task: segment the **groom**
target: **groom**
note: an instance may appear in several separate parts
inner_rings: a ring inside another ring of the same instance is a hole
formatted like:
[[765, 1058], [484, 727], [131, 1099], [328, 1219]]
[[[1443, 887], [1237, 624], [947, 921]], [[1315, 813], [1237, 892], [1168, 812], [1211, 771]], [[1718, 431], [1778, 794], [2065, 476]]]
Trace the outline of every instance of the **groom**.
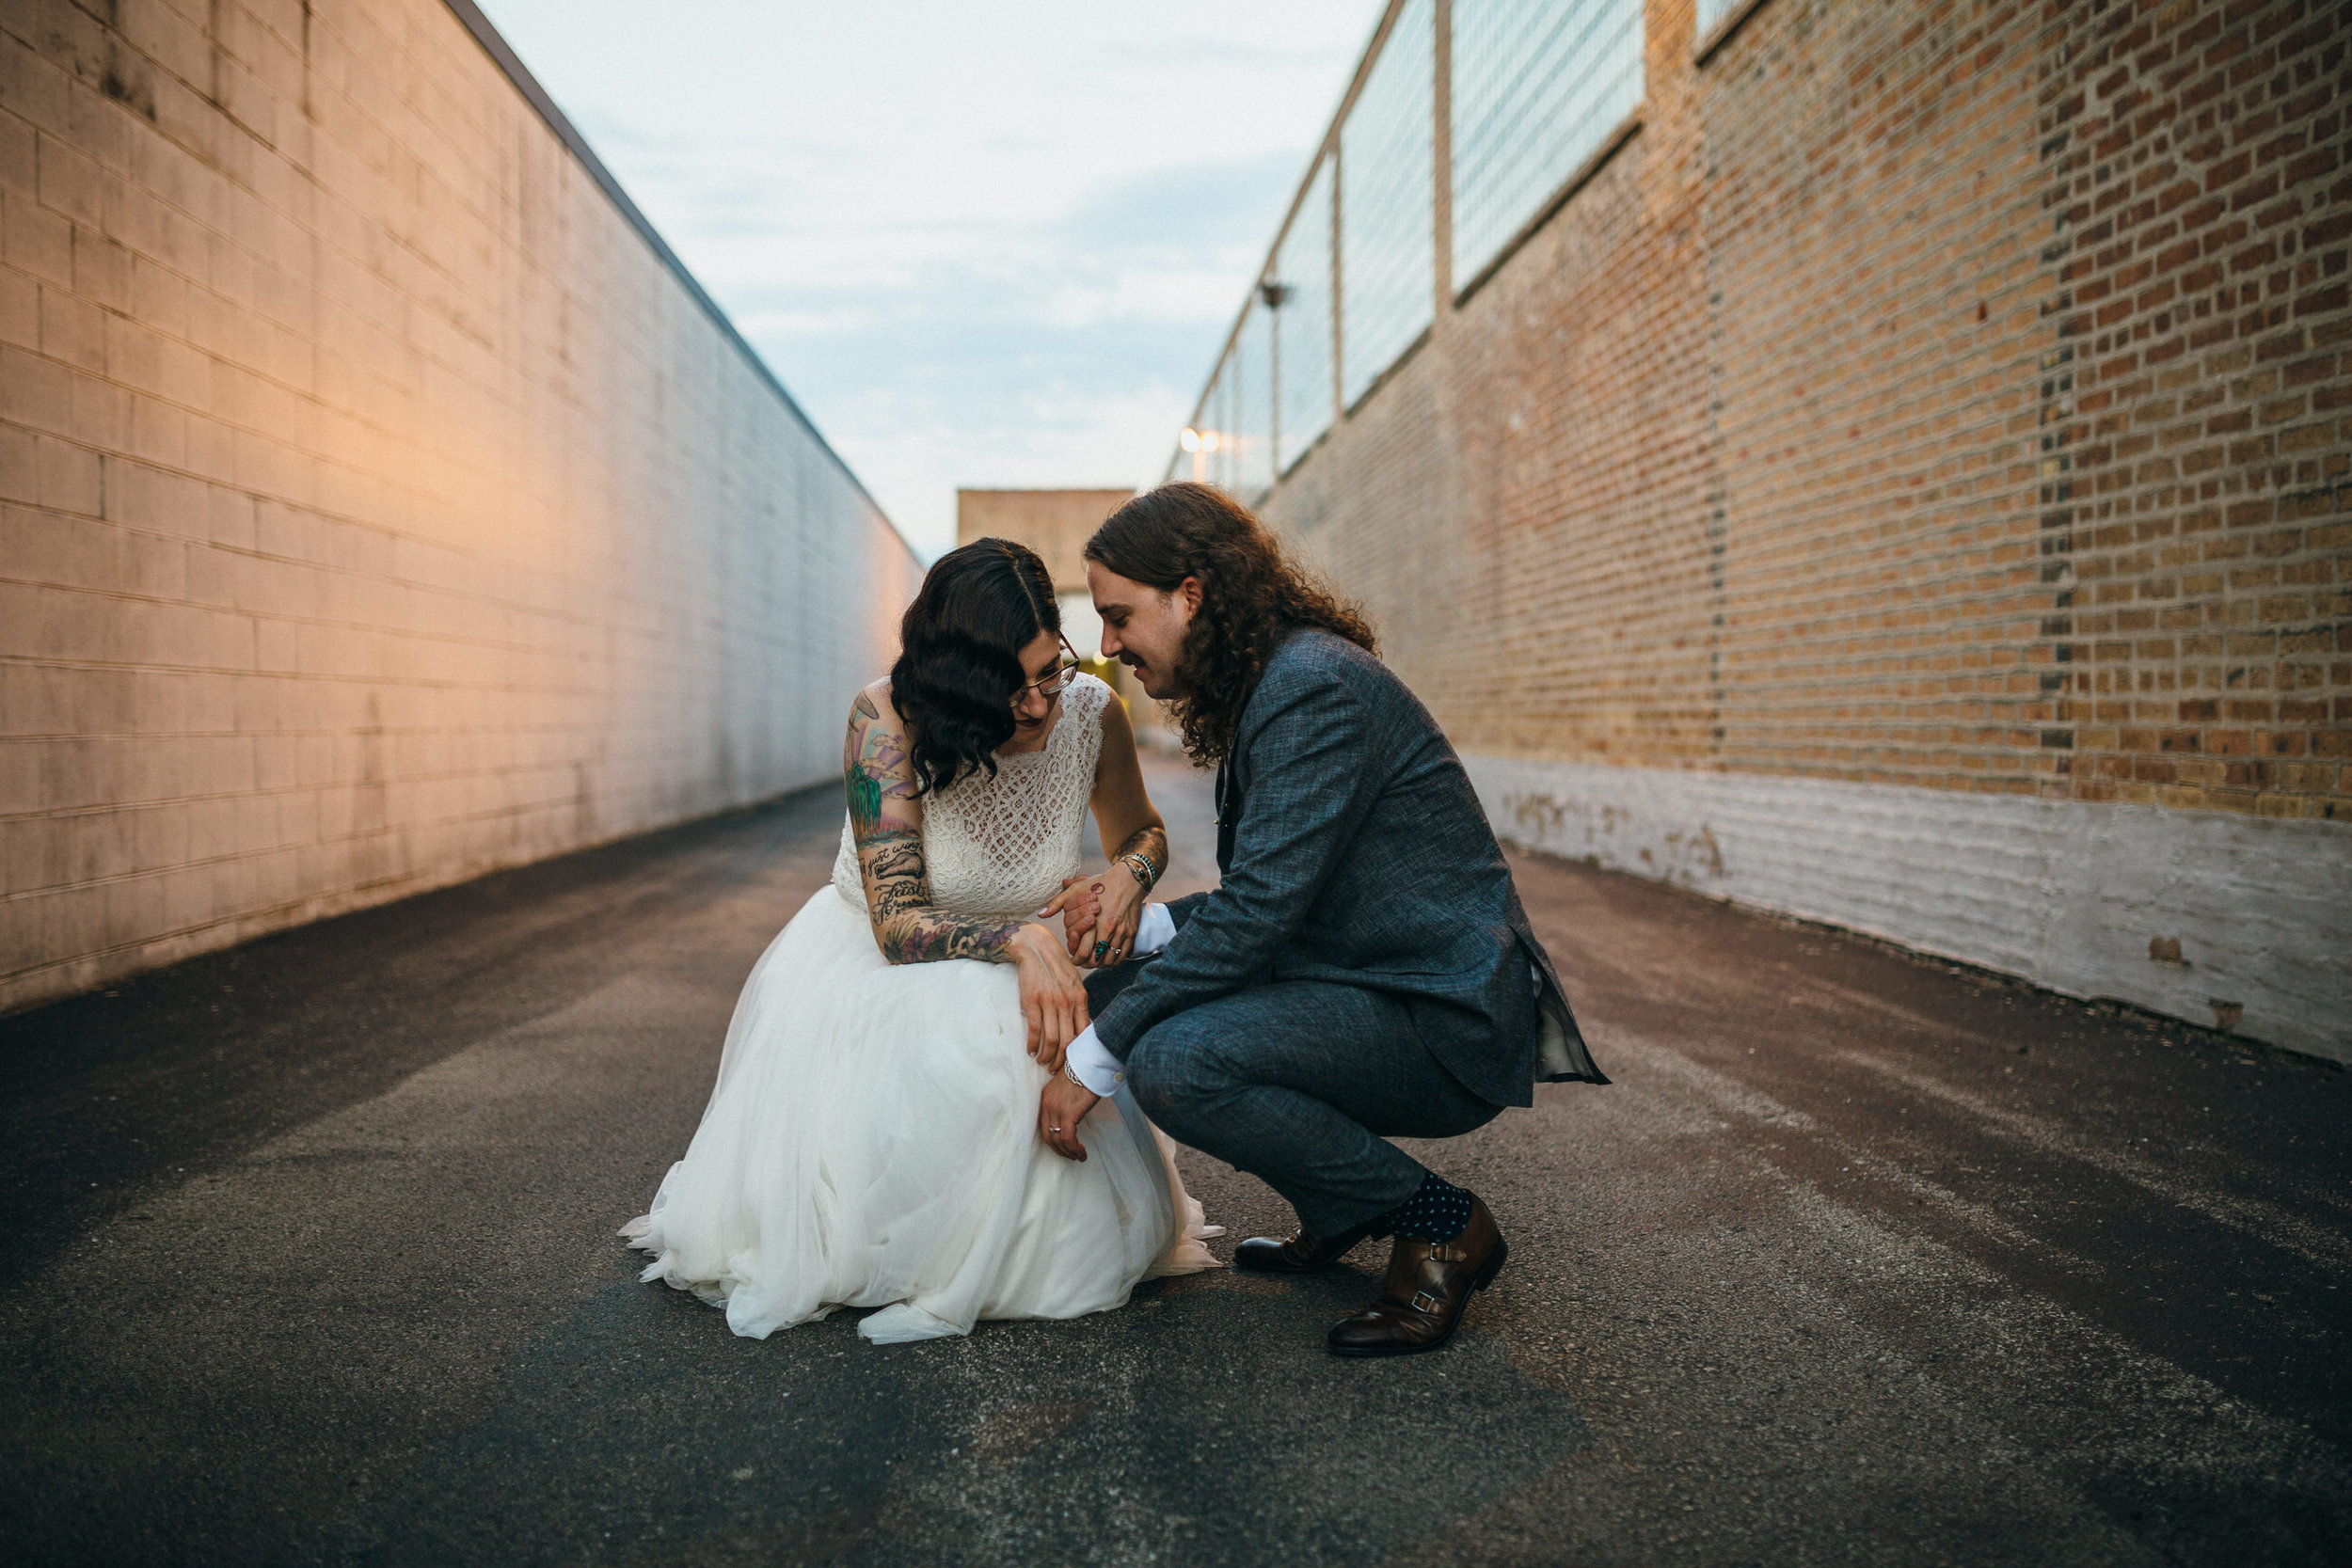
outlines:
[[1377, 658], [1363, 617], [1298, 574], [1247, 509], [1204, 484], [1170, 483], [1134, 499], [1103, 523], [1084, 551], [1104, 653], [1129, 666], [1150, 695], [1171, 702], [1192, 756], [1217, 765], [1219, 889], [1168, 905], [1177, 931], [1161, 953], [1094, 973], [1087, 983], [1093, 1020], [1041, 1098], [1040, 1134], [1066, 1156], [1084, 1158], [1073, 1130], [1097, 1099], [1126, 1082], [1144, 1111], [1175, 1138], [1263, 1178], [1296, 1208], [1301, 1227], [1291, 1239], [1243, 1242], [1233, 1261], [1245, 1268], [1300, 1274], [1328, 1266], [1367, 1236], [1394, 1238], [1382, 1295], [1328, 1331], [1333, 1353], [1367, 1357], [1436, 1349], [1452, 1337], [1470, 1294], [1495, 1277], [1508, 1249], [1485, 1204], [1384, 1140], [1459, 1136], [1510, 1105], [1530, 1105], [1535, 1081], [1605, 1082], [1579, 1037], [1549, 959], [1529, 927], [1507, 867], [1460, 763], [1426, 709]]

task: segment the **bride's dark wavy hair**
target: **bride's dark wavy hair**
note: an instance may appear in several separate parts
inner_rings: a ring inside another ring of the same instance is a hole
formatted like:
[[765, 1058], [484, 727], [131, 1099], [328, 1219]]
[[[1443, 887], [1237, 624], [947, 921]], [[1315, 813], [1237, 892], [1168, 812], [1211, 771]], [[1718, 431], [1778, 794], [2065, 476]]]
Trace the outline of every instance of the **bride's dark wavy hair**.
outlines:
[[1376, 654], [1376, 635], [1365, 614], [1295, 565], [1264, 525], [1248, 509], [1217, 489], [1196, 482], [1164, 483], [1122, 504], [1091, 536], [1083, 555], [1118, 575], [1168, 593], [1192, 576], [1201, 582], [1202, 601], [1187, 630], [1173, 673], [1184, 695], [1170, 703], [1188, 755], [1212, 766], [1230, 752], [1239, 717], [1274, 651], [1292, 627], [1321, 628]]
[[933, 563], [901, 622], [901, 651], [890, 673], [893, 701], [909, 730], [912, 765], [920, 793], [937, 793], [973, 773], [996, 771], [995, 751], [1015, 733], [1011, 700], [1026, 677], [1017, 656], [1041, 633], [1060, 636], [1060, 619], [1050, 576], [1039, 555], [1019, 543], [990, 536], [955, 548]]

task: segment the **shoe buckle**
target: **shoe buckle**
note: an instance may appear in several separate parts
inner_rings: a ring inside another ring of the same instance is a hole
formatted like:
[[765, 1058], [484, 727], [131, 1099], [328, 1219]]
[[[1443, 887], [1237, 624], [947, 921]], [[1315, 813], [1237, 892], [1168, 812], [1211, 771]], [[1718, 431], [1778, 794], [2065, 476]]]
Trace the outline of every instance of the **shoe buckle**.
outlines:
[[1445, 1305], [1443, 1298], [1424, 1290], [1416, 1291], [1409, 1304], [1415, 1310], [1433, 1317], [1441, 1313]]

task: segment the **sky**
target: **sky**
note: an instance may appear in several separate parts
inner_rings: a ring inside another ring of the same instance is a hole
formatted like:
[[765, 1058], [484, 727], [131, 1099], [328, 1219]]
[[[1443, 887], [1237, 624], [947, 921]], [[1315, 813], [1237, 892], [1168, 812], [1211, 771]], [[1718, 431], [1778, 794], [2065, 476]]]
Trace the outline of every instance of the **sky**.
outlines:
[[957, 486], [1140, 486], [1156, 482], [1381, 8], [1379, 0], [1197, 0], [1184, 7], [1025, 0], [980, 5], [781, 0], [481, 0], [484, 9], [650, 219], [927, 560], [952, 545]]

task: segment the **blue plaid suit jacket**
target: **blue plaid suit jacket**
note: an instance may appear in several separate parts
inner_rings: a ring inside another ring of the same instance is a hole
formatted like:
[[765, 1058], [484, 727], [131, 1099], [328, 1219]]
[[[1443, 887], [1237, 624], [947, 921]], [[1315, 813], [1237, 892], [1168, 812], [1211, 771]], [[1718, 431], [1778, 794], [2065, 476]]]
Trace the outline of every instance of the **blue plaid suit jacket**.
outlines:
[[1460, 762], [1427, 709], [1379, 659], [1331, 633], [1301, 628], [1281, 642], [1246, 705], [1219, 784], [1219, 890], [1173, 902], [1179, 934], [1094, 1020], [1098, 1037], [1122, 1061], [1146, 1032], [1171, 1015], [1259, 984], [1311, 979], [1374, 989], [1404, 998], [1426, 1044], [1462, 1085], [1496, 1105], [1529, 1104], [1534, 1081], [1605, 1082], [1580, 1036], [1550, 959], [1530, 927], [1500, 848]]

